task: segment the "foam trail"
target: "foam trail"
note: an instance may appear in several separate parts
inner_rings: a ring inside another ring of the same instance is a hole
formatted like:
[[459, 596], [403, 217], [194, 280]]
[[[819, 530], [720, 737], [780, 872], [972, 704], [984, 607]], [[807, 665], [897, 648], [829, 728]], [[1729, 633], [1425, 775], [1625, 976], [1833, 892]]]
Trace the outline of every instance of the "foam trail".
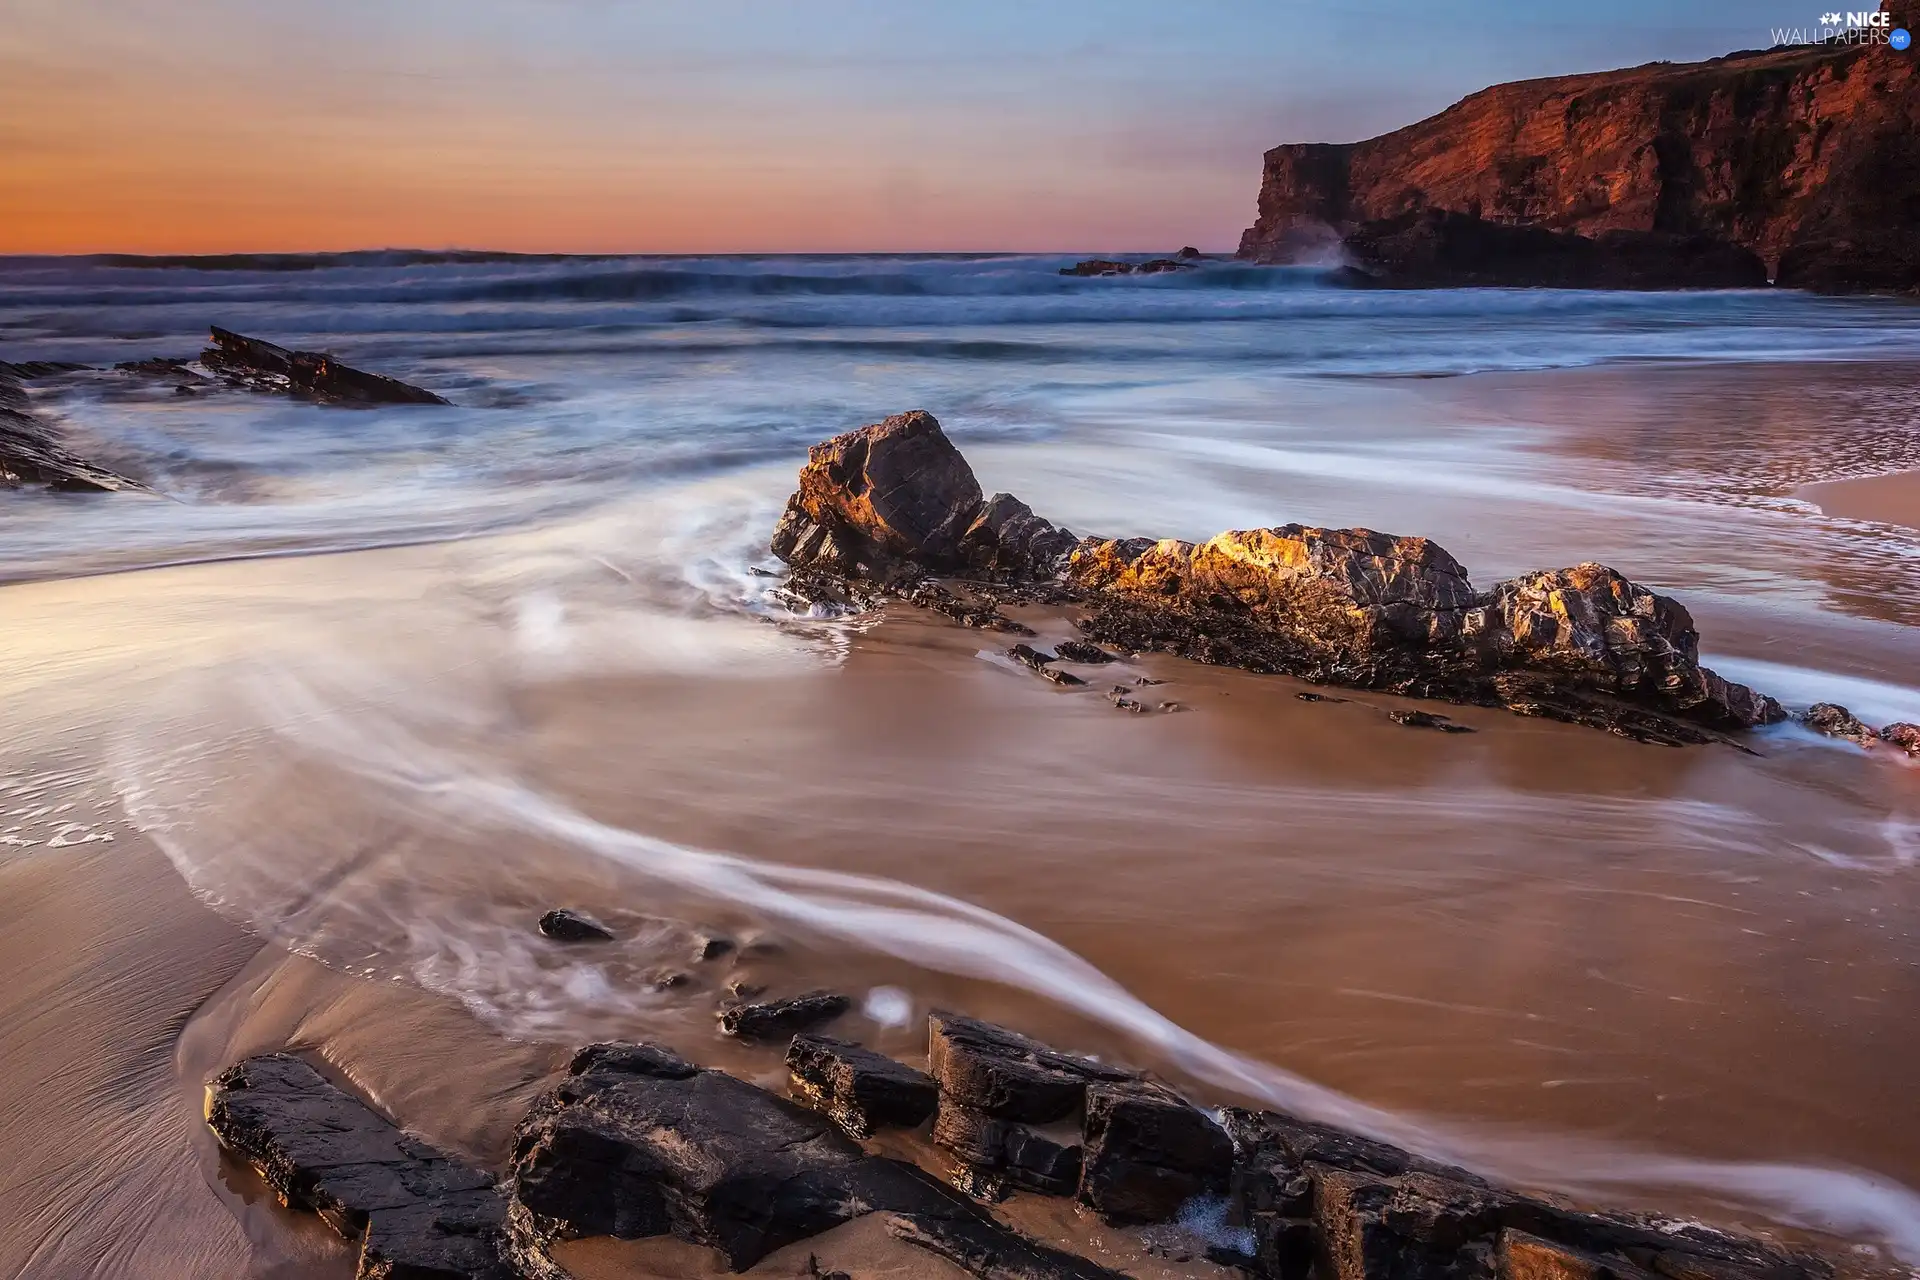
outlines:
[[[1354, 1130], [1515, 1182], [1581, 1192], [1604, 1186], [1688, 1188], [1765, 1213], [1776, 1221], [1883, 1241], [1908, 1262], [1920, 1261], [1920, 1195], [1890, 1180], [1863, 1173], [1784, 1164], [1716, 1162], [1663, 1156], [1579, 1138], [1500, 1135], [1432, 1124], [1366, 1104], [1320, 1084], [1206, 1041], [1151, 1008], [1081, 957], [1033, 930], [970, 903], [886, 878], [762, 862], [673, 843], [598, 821], [511, 778], [490, 775], [423, 741], [389, 717], [351, 716], [290, 676], [264, 690], [277, 705], [276, 730], [324, 752], [339, 766], [420, 802], [414, 811], [451, 830], [504, 829], [596, 854], [667, 885], [757, 912], [781, 924], [942, 972], [1027, 990], [1130, 1036], [1197, 1080], [1293, 1113]], [[166, 848], [173, 838], [137, 775], [120, 784], [130, 816]]]

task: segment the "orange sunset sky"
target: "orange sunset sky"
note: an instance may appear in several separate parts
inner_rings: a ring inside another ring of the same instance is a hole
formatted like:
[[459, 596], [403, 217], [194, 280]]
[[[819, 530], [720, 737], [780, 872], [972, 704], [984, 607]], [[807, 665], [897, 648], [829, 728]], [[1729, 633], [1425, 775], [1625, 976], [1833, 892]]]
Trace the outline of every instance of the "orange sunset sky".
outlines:
[[1756, 42], [1767, 19], [1746, 0], [1677, 7], [1643, 0], [1583, 4], [1575, 16], [1509, 0], [1346, 7], [1253, 0], [881, 3], [876, 0], [338, 0], [10, 0], [0, 31], [0, 253], [219, 252], [399, 246], [651, 252], [1230, 247], [1252, 217], [1261, 150], [1280, 141], [1364, 137], [1426, 114], [1491, 81], [1670, 57], [1699, 57]]

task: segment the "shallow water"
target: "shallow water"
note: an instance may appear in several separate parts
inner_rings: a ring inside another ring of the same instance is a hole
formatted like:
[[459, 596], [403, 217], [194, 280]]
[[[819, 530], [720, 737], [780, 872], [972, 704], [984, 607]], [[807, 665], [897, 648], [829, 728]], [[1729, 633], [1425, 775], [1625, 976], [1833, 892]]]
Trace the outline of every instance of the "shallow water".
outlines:
[[[1920, 716], [1920, 531], [1828, 517], [1790, 495], [1803, 483], [1920, 465], [1920, 312], [1901, 304], [1764, 295], [1356, 294], [1226, 264], [1175, 281], [1062, 280], [1049, 260], [778, 260], [414, 263], [389, 259], [271, 272], [31, 263], [0, 268], [0, 354], [16, 359], [188, 354], [206, 321], [340, 354], [442, 390], [462, 409], [350, 412], [243, 397], [172, 398], [96, 377], [42, 384], [40, 402], [98, 452], [176, 499], [1, 497], [0, 573], [0, 634], [14, 738], [0, 756], [0, 861], [16, 869], [116, 842], [160, 851], [204, 903], [350, 983], [451, 1000], [472, 1034], [361, 998], [360, 1017], [409, 1029], [404, 1044], [321, 1037], [356, 1079], [441, 1078], [477, 1034], [532, 1048], [643, 1034], [725, 1061], [710, 1026], [720, 973], [656, 991], [695, 923], [778, 935], [787, 948], [758, 975], [780, 987], [830, 981], [868, 997], [850, 1031], [907, 1054], [926, 1008], [948, 1003], [1170, 1073], [1206, 1096], [1286, 1104], [1539, 1185], [1762, 1226], [1795, 1223], [1920, 1258], [1920, 1135], [1907, 1104], [1919, 983], [1920, 770], [1785, 726], [1756, 736], [1758, 754], [1640, 747], [1585, 730], [1463, 710], [1477, 736], [1416, 734], [1385, 720], [1389, 698], [1302, 704], [1291, 682], [1156, 661], [1087, 673], [1097, 692], [1065, 694], [994, 658], [993, 639], [917, 618], [796, 619], [767, 596], [765, 541], [807, 443], [907, 406], [936, 411], [983, 478], [1081, 532], [1184, 534], [1291, 520], [1433, 535], [1486, 583], [1518, 570], [1598, 558], [1687, 602], [1719, 667], [1796, 705], [1838, 699], [1873, 722]], [[279, 1011], [243, 983], [199, 1010], [182, 1078], [336, 1016]], [[499, 1141], [527, 1082], [496, 1065], [467, 1091], [393, 1098], [480, 1153]], [[623, 943], [586, 957], [542, 944], [528, 920], [564, 900], [619, 923]], [[1121, 717], [1096, 690], [1147, 673], [1185, 713]], [[437, 544], [126, 573], [138, 566], [419, 541]], [[1035, 612], [1043, 636], [1069, 635], [1065, 617]]]

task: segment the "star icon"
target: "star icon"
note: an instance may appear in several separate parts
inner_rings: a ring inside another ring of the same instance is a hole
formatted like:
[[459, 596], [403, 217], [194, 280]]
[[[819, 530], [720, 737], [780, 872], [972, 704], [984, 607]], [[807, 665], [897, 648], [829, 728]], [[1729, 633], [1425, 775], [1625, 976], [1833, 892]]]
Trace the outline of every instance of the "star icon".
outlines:
[[1841, 21], [1841, 15], [1838, 13], [1827, 13], [1822, 15], [1821, 22], [1823, 26], [1838, 26]]

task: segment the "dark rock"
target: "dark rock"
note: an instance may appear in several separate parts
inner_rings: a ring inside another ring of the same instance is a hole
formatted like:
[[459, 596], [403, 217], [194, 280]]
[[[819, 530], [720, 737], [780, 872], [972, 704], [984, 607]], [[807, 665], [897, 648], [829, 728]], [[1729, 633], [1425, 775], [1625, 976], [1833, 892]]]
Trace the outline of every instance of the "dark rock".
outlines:
[[1058, 659], [1085, 664], [1104, 664], [1118, 660], [1114, 656], [1095, 644], [1081, 640], [1070, 639], [1057, 643], [1054, 647]]
[[813, 448], [772, 540], [773, 553], [789, 564], [886, 585], [903, 585], [930, 575], [969, 574], [1017, 579], [1045, 575], [1073, 543], [1072, 535], [1034, 517], [1029, 509], [1008, 495], [985, 498], [969, 466], [930, 414], [916, 410], [837, 437]]
[[1516, 225], [1430, 208], [1360, 225], [1345, 237], [1344, 247], [1356, 266], [1342, 275], [1346, 282], [1415, 288], [1454, 287], [1544, 287], [1593, 289], [1764, 288], [1768, 283], [1766, 266], [1754, 252], [1714, 237], [1613, 229], [1594, 238], [1536, 226]]
[[1306, 702], [1345, 703], [1351, 700], [1312, 692], [1300, 692], [1295, 695], [1297, 699]]
[[506, 1205], [486, 1172], [462, 1164], [405, 1133], [360, 1101], [325, 1080], [307, 1062], [283, 1053], [249, 1059], [229, 1069], [208, 1086], [206, 1121], [226, 1149], [253, 1166], [287, 1206], [314, 1211], [345, 1238], [361, 1242], [360, 1280], [419, 1278], [506, 1280], [513, 1274], [500, 1258]]
[[1652, 1280], [1651, 1274], [1628, 1262], [1589, 1254], [1518, 1231], [1506, 1230], [1499, 1234], [1496, 1256], [1499, 1280]]
[[1040, 668], [1039, 674], [1050, 682], [1063, 687], [1075, 687], [1084, 686], [1087, 682], [1082, 678], [1065, 671], [1050, 667]]
[[541, 916], [537, 926], [543, 935], [559, 941], [574, 942], [614, 940], [615, 935], [603, 925], [584, 914], [563, 908], [551, 910]]
[[449, 404], [442, 396], [386, 376], [363, 372], [322, 353], [295, 351], [214, 326], [211, 330], [212, 345], [199, 357], [204, 368], [255, 390], [279, 392], [330, 403], [375, 404]]
[[937, 1089], [931, 1077], [872, 1050], [846, 1042], [819, 1036], [797, 1035], [790, 1045], [786, 1060], [790, 1075], [790, 1090], [801, 1102], [826, 1115], [854, 1138], [868, 1138], [879, 1127], [917, 1127], [933, 1115], [937, 1102]]
[[697, 962], [708, 962], [722, 957], [736, 951], [737, 945], [733, 939], [722, 935], [710, 933], [697, 933], [694, 938], [693, 959]]
[[541, 1280], [565, 1280], [549, 1253], [560, 1240], [597, 1236], [633, 1239], [665, 1234], [720, 1251], [731, 1269], [742, 1270], [776, 1249], [868, 1213], [887, 1213], [889, 1230], [951, 1258], [980, 1276], [1104, 1277], [1097, 1268], [1033, 1243], [991, 1220], [964, 1198], [911, 1165], [866, 1155], [825, 1118], [720, 1072], [692, 1068], [664, 1050], [638, 1045], [599, 1045], [577, 1055], [570, 1077], [538, 1101], [515, 1133], [513, 1203], [508, 1215], [510, 1255], [525, 1275]]
[[657, 991], [668, 991], [690, 986], [694, 981], [691, 975], [683, 972], [670, 970], [660, 970], [650, 975], [648, 979], [650, 986]]
[[1149, 275], [1191, 270], [1197, 269], [1193, 263], [1176, 259], [1161, 258], [1150, 260], [1137, 266], [1134, 270], [1138, 274]]
[[1185, 246], [1174, 256], [1181, 261], [1195, 261], [1204, 260], [1205, 256], [1196, 248], [1192, 246]]
[[1897, 722], [1883, 727], [1879, 732], [1880, 739], [1904, 751], [1910, 756], [1920, 756], [1920, 725], [1904, 722]]
[[982, 1174], [990, 1176], [989, 1189], [996, 1189], [1002, 1184], [1045, 1195], [1072, 1196], [1081, 1178], [1082, 1148], [1077, 1131], [1048, 1132], [1013, 1121], [997, 1118], [942, 1096], [932, 1132], [933, 1141], [959, 1159], [964, 1167], [964, 1190], [974, 1193]]
[[817, 991], [765, 1003], [735, 1005], [722, 1010], [719, 1016], [722, 1034], [746, 1040], [763, 1040], [785, 1038], [839, 1017], [851, 1008], [852, 1001], [844, 995], [825, 991]]
[[1095, 258], [1082, 261], [1070, 267], [1060, 269], [1059, 275], [1080, 277], [1129, 275], [1135, 270], [1132, 264], [1120, 261]]
[[1392, 721], [1407, 727], [1424, 728], [1457, 734], [1475, 732], [1471, 727], [1452, 722], [1448, 717], [1418, 710], [1394, 710], [1387, 713]]
[[1877, 738], [1876, 732], [1860, 721], [1846, 708], [1837, 704], [1816, 703], [1800, 718], [1808, 728], [1823, 735], [1852, 741], [1864, 746], [1871, 746]]
[[0, 488], [23, 484], [43, 485], [59, 491], [109, 491], [146, 489], [141, 483], [93, 464], [66, 449], [58, 431], [33, 413], [23, 382], [81, 368], [46, 362], [11, 363], [0, 361]]
[[742, 980], [729, 981], [725, 988], [728, 995], [739, 1001], [749, 1001], [765, 992], [768, 988], [764, 985]]
[[1083, 1109], [1087, 1086], [1093, 1082], [1130, 1080], [1132, 1075], [1089, 1060], [1061, 1053], [1017, 1033], [989, 1023], [946, 1012], [934, 1012], [930, 1017], [929, 1071], [939, 1086], [943, 1101], [993, 1117], [1029, 1124], [1045, 1124], [1073, 1117]]
[[1030, 636], [1034, 634], [1031, 628], [1007, 618], [993, 603], [962, 597], [934, 582], [924, 580], [901, 592], [902, 598], [913, 604], [939, 612], [964, 626]]
[[1085, 1166], [1077, 1198], [1113, 1224], [1163, 1222], [1175, 1217], [1182, 1203], [1203, 1192], [1224, 1190], [1228, 1185], [1235, 1151], [1226, 1133], [1214, 1120], [1168, 1089], [1143, 1081], [1093, 1084], [1087, 1091], [1084, 1128]]
[[1013, 646], [1006, 651], [1007, 656], [1036, 672], [1044, 672], [1049, 664], [1056, 660], [1054, 656], [1036, 650], [1028, 644], [1022, 643]]

